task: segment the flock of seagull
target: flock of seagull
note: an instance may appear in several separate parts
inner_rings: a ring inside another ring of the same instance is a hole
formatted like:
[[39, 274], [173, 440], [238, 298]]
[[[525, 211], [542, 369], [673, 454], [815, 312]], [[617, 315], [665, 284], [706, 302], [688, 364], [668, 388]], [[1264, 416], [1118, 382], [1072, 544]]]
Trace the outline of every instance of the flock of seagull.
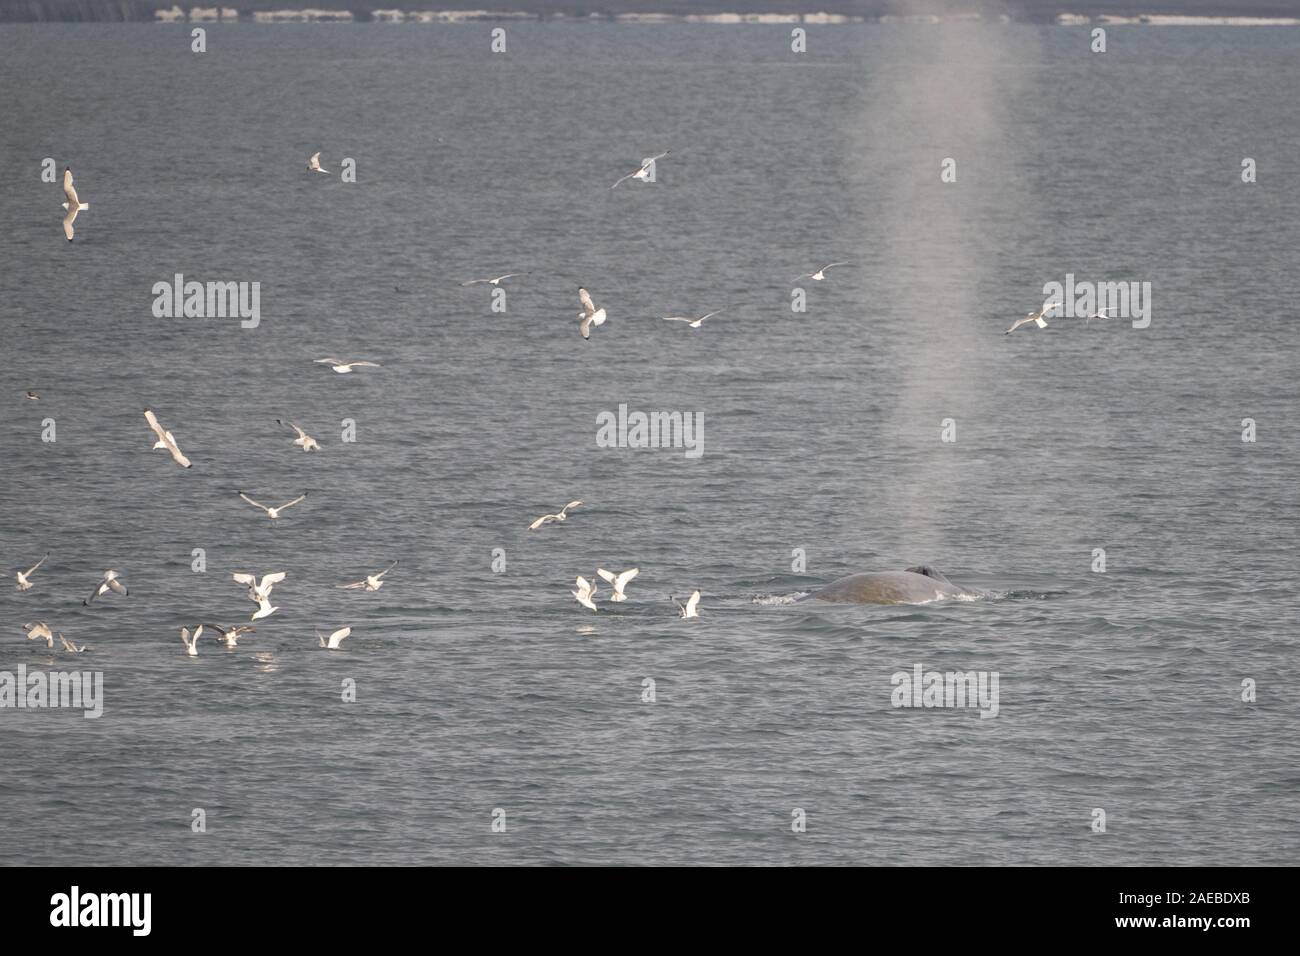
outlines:
[[[257, 607], [249, 621], [264, 619], [280, 609], [270, 603], [272, 587], [286, 578], [287, 572], [274, 572], [260, 576], [235, 571], [233, 580], [247, 586], [247, 596]], [[199, 639], [206, 628], [216, 633], [227, 648], [237, 647], [239, 637], [256, 629], [248, 625], [224, 627], [209, 622], [179, 629], [186, 654], [197, 657]], [[152, 409], [144, 409], [145, 420], [156, 438], [152, 448], [166, 450], [177, 464], [187, 469], [193, 467], [171, 431], [163, 427]], [[70, 166], [63, 173], [64, 208], [63, 231], [70, 242], [74, 236], [74, 224], [78, 214], [90, 206], [79, 200]], [[605, 307], [597, 308], [586, 287], [578, 288], [578, 297], [582, 310], [578, 314], [579, 332], [584, 339], [608, 320]], [[23, 624], [29, 640], [44, 640], [52, 650], [56, 635], [67, 652], [80, 653], [86, 650], [50, 628], [44, 621]], [[637, 567], [617, 573], [598, 567], [596, 576], [611, 585], [610, 602], [626, 601], [626, 586], [640, 573]], [[109, 569], [82, 605], [89, 607], [94, 600], [111, 592], [124, 596], [129, 593], [118, 572]], [[643, 160], [639, 167], [616, 180], [610, 190], [629, 180], [654, 183], [655, 163], [671, 154], [668, 150]], [[380, 363], [367, 360], [343, 360], [333, 356], [313, 360], [339, 374], [348, 374], [359, 368], [381, 368]], [[1047, 327], [1046, 314], [1062, 304], [1052, 299], [1013, 323], [1004, 333], [1009, 334], [1026, 324]], [[238, 497], [276, 521], [283, 512], [308, 498], [306, 492], [278, 506], [267, 506], [239, 490]], [[597, 612], [595, 600], [599, 588], [579, 574], [572, 595], [581, 606]], [[397, 562], [382, 571], [335, 587], [352, 590], [378, 591]], [[276, 419], [277, 424], [296, 433], [293, 443], [305, 452], [320, 451], [320, 444], [295, 422]], [[558, 512], [541, 515], [527, 527], [534, 532], [548, 523], [565, 523], [569, 511], [583, 505], [580, 499], [566, 503]], [[316, 633], [320, 647], [336, 651], [352, 631], [348, 626], [327, 634]], [[695, 589], [684, 603], [671, 596], [681, 618], [697, 618], [701, 592]], [[699, 329], [705, 321], [726, 311], [720, 308], [700, 316], [662, 316], [663, 321], [684, 323], [687, 328]], [[31, 567], [14, 573], [20, 593], [33, 589], [32, 575], [47, 561], [48, 554]], [[527, 276], [530, 272], [508, 272], [494, 277], [473, 279], [462, 283], [465, 287], [483, 284], [499, 287], [505, 280]], [[834, 261], [816, 270], [798, 275], [795, 280], [825, 281], [828, 270], [852, 264], [848, 261]], [[320, 151], [308, 159], [309, 172], [329, 173], [320, 163]], [[28, 400], [39, 401], [40, 395], [31, 389], [24, 394]], [[1086, 319], [1111, 317], [1104, 308]]]

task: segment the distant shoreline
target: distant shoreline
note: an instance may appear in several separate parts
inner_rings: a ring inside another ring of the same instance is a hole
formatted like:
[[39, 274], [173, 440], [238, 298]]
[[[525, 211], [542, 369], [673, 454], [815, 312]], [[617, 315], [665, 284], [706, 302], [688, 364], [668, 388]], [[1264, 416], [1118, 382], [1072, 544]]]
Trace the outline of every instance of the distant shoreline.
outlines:
[[[600, 7], [582, 0], [543, 4], [535, 0], [503, 0], [502, 9], [438, 9], [436, 0], [408, 3], [380, 0], [319, 0], [302, 7], [274, 0], [236, 0], [210, 5], [186, 5], [160, 0], [9, 0], [0, 7], [0, 22], [322, 23], [453, 23], [517, 21], [631, 23], [696, 23], [785, 25], [992, 23], [1029, 23], [1049, 25], [1256, 26], [1300, 26], [1300, 0], [1258, 0], [1254, 3], [1232, 3], [1209, 0], [1154, 0], [1104, 3], [1091, 0], [971, 0], [971, 10], [961, 10], [958, 3], [917, 0], [905, 4], [888, 0], [850, 0], [820, 4], [813, 0], [745, 0], [687, 3], [677, 0], [659, 0], [662, 12], [636, 0], [606, 0]], [[900, 9], [915, 11], [909, 15], [892, 12]], [[938, 12], [922, 12], [932, 5]], [[418, 9], [426, 3], [435, 9]]]

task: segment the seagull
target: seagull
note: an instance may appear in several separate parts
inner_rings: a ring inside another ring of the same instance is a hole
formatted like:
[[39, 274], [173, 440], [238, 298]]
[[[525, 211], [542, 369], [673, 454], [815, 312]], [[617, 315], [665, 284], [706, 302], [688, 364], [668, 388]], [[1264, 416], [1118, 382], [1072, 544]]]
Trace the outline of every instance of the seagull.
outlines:
[[366, 591], [376, 591], [380, 589], [384, 583], [381, 579], [386, 574], [394, 568], [398, 562], [394, 561], [389, 567], [384, 570], [373, 575], [369, 575], [358, 581], [340, 585], [336, 585], [337, 588], [346, 589], [363, 589]]
[[684, 317], [663, 317], [663, 321], [677, 321], [687, 323], [689, 328], [698, 329], [705, 320], [725, 310], [716, 310], [698, 318]]
[[570, 592], [573, 596], [581, 605], [594, 611], [598, 610], [592, 600], [597, 592], [597, 588], [582, 576], [576, 576], [576, 583], [577, 590]]
[[[212, 624], [204, 624], [199, 628], [206, 627], [214, 629], [221, 635], [221, 639], [224, 640], [226, 647], [233, 648], [237, 646], [239, 637], [246, 633], [254, 632], [255, 628], [248, 626], [235, 626], [228, 629]], [[195, 637], [196, 641], [198, 632], [196, 630]]]
[[824, 273], [829, 269], [835, 267], [851, 264], [849, 261], [840, 261], [831, 263], [814, 272], [804, 274], [797, 277], [795, 281], [806, 278], [810, 278], [816, 281], [822, 281], [825, 277]]
[[596, 310], [587, 289], [579, 287], [579, 297], [584, 311], [578, 315], [580, 322], [580, 333], [584, 339], [589, 339], [590, 327], [602, 325], [606, 319], [606, 310], [603, 308]]
[[124, 596], [128, 595], [128, 590], [119, 577], [117, 572], [111, 569], [105, 572], [103, 579], [89, 597], [83, 600], [83, 606], [89, 606], [94, 599], [107, 593], [110, 589]]
[[701, 595], [697, 589], [689, 597], [685, 605], [683, 605], [672, 598], [673, 602], [678, 608], [680, 617], [684, 619], [699, 617], [697, 608]]
[[529, 271], [524, 273], [509, 273], [493, 278], [476, 279], [461, 283], [462, 286], [469, 286], [486, 283], [497, 287], [502, 281], [509, 278], [532, 274]]
[[583, 504], [582, 500], [575, 500], [568, 503], [556, 514], [546, 514], [538, 518], [529, 526], [529, 530], [535, 530], [544, 524], [552, 521], [559, 522], [564, 522], [567, 517], [567, 511]]
[[319, 630], [316, 631], [320, 646], [329, 649], [339, 649], [343, 640], [347, 638], [351, 632], [351, 627], [346, 627], [330, 633], [327, 638], [321, 634]]
[[31, 589], [34, 585], [30, 582], [29, 577], [48, 559], [48, 552], [36, 564], [26, 571], [20, 571], [16, 572], [15, 576], [17, 583], [17, 590], [24, 591]]
[[1009, 334], [1021, 326], [1031, 322], [1035, 323], [1040, 328], [1044, 328], [1048, 325], [1043, 315], [1061, 303], [1053, 301], [1049, 302], [1045, 302], [1040, 310], [1028, 313], [1022, 318], [1015, 321], [1011, 327], [1006, 330], [1004, 334]]
[[25, 391], [25, 397], [29, 400], [35, 401], [39, 401], [40, 397], [36, 391], [32, 390]]
[[287, 423], [277, 418], [276, 423], [296, 431], [298, 437], [294, 440], [293, 444], [301, 446], [305, 452], [315, 451], [319, 451], [320, 447], [317, 441], [309, 435], [295, 423], [291, 422]]
[[337, 358], [329, 357], [315, 360], [315, 364], [327, 364], [331, 366], [334, 371], [340, 374], [346, 374], [351, 372], [354, 367], [383, 367], [378, 363], [367, 361], [359, 361], [343, 362]]
[[146, 420], [158, 439], [152, 447], [154, 449], [165, 448], [176, 462], [186, 469], [190, 468], [192, 463], [180, 450], [171, 432], [163, 429], [152, 410], [145, 408], [144, 413]]
[[1094, 318], [1110, 318], [1115, 316], [1106, 314], [1112, 310], [1109, 308], [1100, 309], [1097, 313], [1085, 317], [1085, 322]]
[[194, 657], [198, 656], [198, 652], [197, 648], [198, 640], [203, 631], [204, 625], [200, 624], [196, 629], [191, 637], [189, 629], [184, 627], [180, 629], [180, 634], [188, 656]]
[[272, 588], [286, 578], [288, 572], [276, 572], [263, 575], [259, 581], [255, 574], [236, 572], [232, 574], [233, 580], [239, 583], [248, 585], [248, 598], [258, 604], [269, 598]]
[[653, 157], [644, 159], [639, 169], [622, 177], [609, 188], [613, 189], [623, 182], [628, 179], [636, 179], [645, 182], [649, 181], [650, 170], [653, 166], [655, 161], [668, 155], [670, 151], [666, 151]]
[[63, 187], [67, 201], [61, 205], [68, 211], [62, 221], [63, 230], [69, 242], [73, 240], [74, 231], [73, 224], [79, 212], [89, 208], [89, 203], [81, 203], [73, 184], [73, 176], [69, 167], [65, 167], [63, 179]]
[[42, 639], [46, 640], [48, 648], [53, 648], [53, 641], [54, 637], [53, 633], [45, 622], [37, 622], [33, 623], [26, 623], [22, 625], [27, 634], [27, 639], [31, 640]]
[[320, 166], [320, 152], [318, 151], [311, 156], [308, 163], [308, 171], [318, 171], [316, 172], [328, 173], [328, 171]]
[[638, 575], [640, 569], [636, 568], [625, 571], [617, 575], [607, 570], [597, 568], [597, 574], [612, 586], [613, 590], [610, 600], [614, 602], [621, 602], [626, 600], [624, 589], [629, 581]]
[[254, 621], [271, 615], [279, 610], [278, 606], [271, 606], [269, 596], [264, 596], [258, 599], [258, 610], [251, 615], [250, 621]]
[[79, 647], [74, 643], [70, 641], [60, 632], [58, 635], [64, 650], [71, 653], [82, 653], [87, 649], [87, 645], [82, 645]]
[[269, 518], [273, 520], [277, 519], [282, 511], [302, 501], [307, 497], [307, 492], [289, 502], [274, 508], [268, 507], [250, 498], [241, 491], [238, 493], [241, 498], [250, 504], [255, 506], [265, 511]]

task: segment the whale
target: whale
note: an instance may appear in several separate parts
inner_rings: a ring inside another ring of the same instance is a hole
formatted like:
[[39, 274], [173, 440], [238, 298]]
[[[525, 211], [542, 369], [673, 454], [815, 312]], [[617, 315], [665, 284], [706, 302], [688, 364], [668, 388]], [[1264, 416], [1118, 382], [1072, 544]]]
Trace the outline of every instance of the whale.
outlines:
[[965, 589], [953, 583], [938, 570], [928, 565], [919, 565], [900, 571], [869, 572], [850, 575], [839, 579], [801, 598], [800, 601], [817, 600], [836, 603], [881, 604], [917, 604], [946, 599], [979, 597], [979, 593]]

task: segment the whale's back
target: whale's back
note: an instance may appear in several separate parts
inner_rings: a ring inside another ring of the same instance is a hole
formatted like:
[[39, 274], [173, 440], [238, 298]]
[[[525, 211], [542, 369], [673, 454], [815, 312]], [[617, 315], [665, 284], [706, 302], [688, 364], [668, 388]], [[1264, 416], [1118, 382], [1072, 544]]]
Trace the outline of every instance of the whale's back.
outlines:
[[924, 603], [935, 600], [960, 596], [966, 592], [953, 584], [939, 572], [927, 566], [920, 566], [914, 570], [859, 573], [842, 578], [809, 595], [804, 599], [843, 603], [898, 604]]

